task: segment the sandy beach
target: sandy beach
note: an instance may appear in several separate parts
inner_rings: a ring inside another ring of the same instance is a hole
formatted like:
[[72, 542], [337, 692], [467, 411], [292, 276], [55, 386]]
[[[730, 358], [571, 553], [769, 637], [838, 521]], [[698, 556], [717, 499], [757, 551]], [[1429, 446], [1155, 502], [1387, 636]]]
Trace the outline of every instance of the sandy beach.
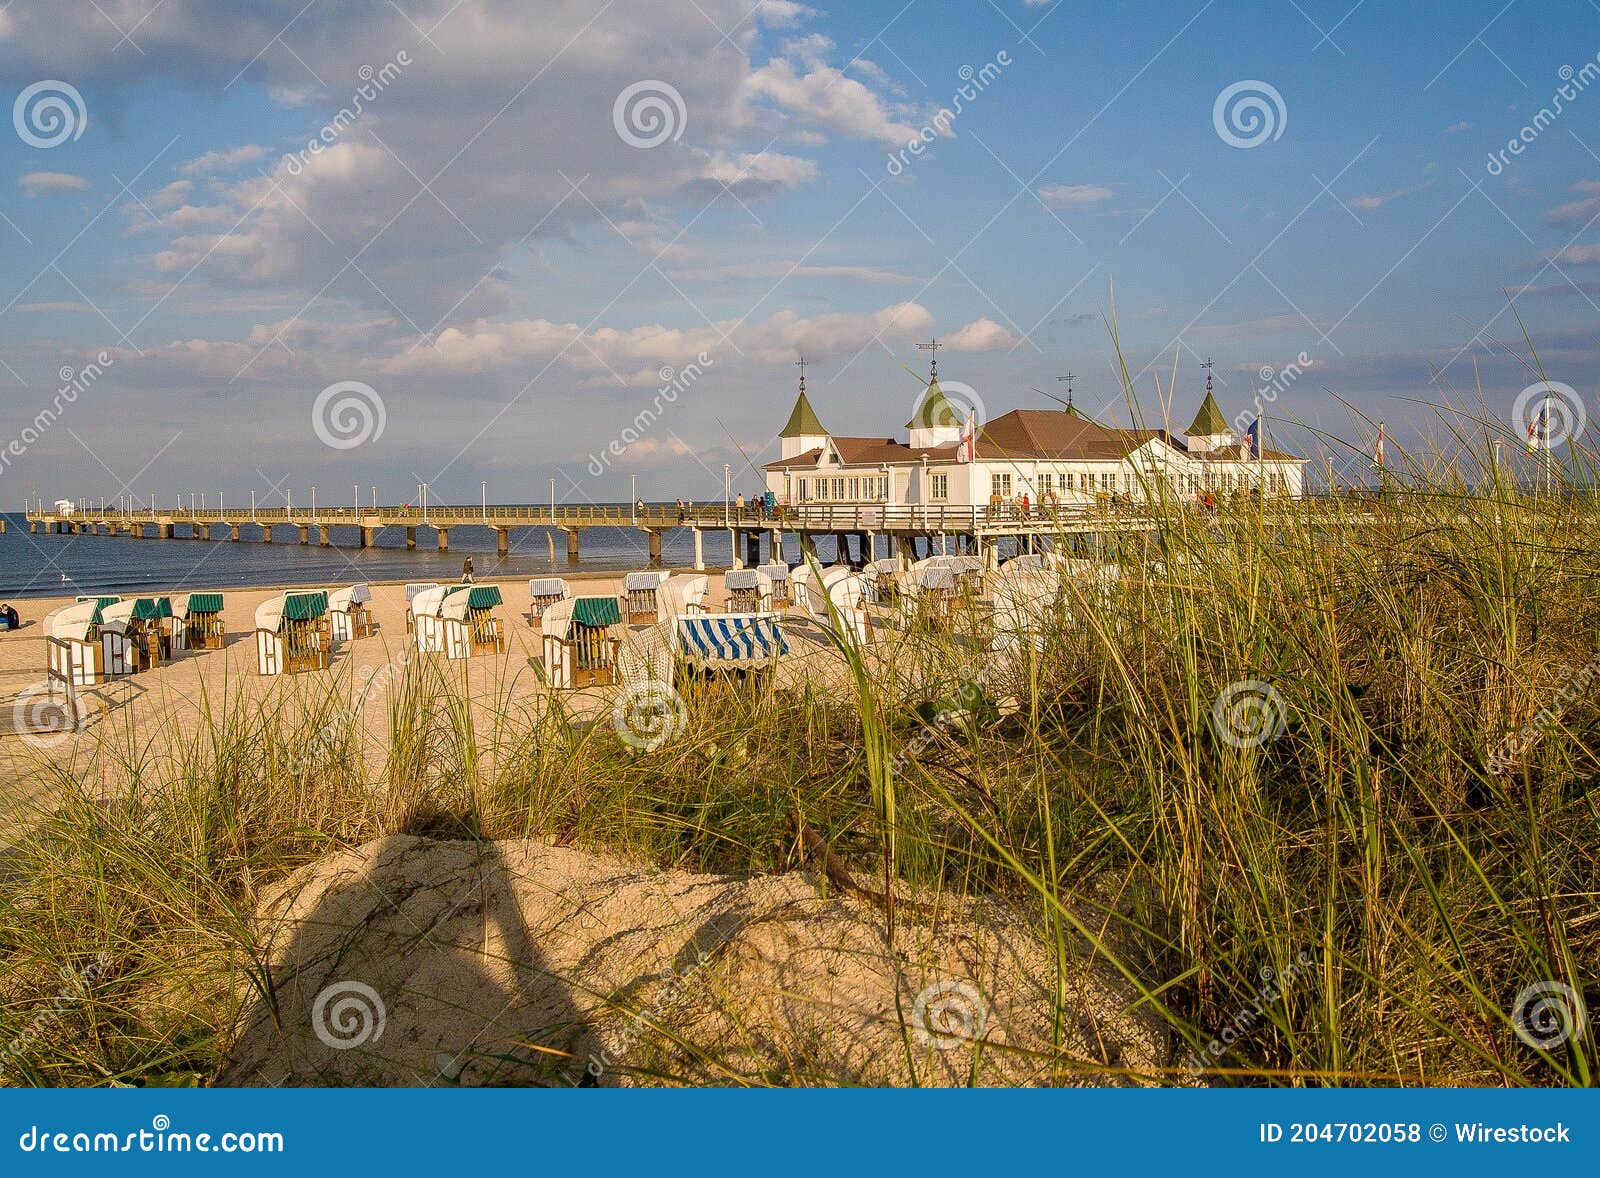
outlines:
[[[183, 652], [159, 667], [115, 679], [82, 695], [88, 712], [82, 731], [32, 741], [13, 734], [0, 739], [0, 772], [13, 783], [3, 805], [28, 807], [48, 802], [47, 767], [57, 765], [91, 777], [108, 741], [130, 741], [158, 763], [194, 735], [201, 722], [243, 702], [258, 706], [271, 695], [338, 693], [344, 702], [357, 702], [376, 769], [386, 748], [387, 696], [385, 691], [360, 692], [372, 676], [391, 677], [417, 654], [407, 629], [405, 583], [372, 583], [370, 608], [378, 627], [371, 636], [337, 644], [329, 670], [266, 678], [257, 673], [254, 622], [256, 608], [283, 588], [226, 589], [223, 614], [228, 636], [224, 650]], [[504, 652], [451, 663], [476, 708], [514, 715], [521, 708], [537, 709], [548, 693], [541, 674], [539, 631], [528, 624], [528, 580], [482, 579], [477, 584], [498, 584], [504, 601], [495, 611], [506, 637]], [[23, 627], [0, 637], [0, 697], [8, 707], [19, 695], [44, 685], [49, 614], [74, 602], [72, 597], [29, 600], [21, 604]], [[609, 595], [621, 592], [621, 575], [579, 572], [566, 577], [575, 595]], [[607, 705], [614, 687], [563, 693], [570, 712], [587, 717]], [[722, 576], [710, 573], [709, 605], [719, 610], [723, 597]]]

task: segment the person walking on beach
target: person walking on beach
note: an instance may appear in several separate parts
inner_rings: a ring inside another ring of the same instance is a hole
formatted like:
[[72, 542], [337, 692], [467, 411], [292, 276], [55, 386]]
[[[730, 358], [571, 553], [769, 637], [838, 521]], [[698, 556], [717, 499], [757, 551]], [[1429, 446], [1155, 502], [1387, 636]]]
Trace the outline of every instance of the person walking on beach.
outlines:
[[464, 559], [461, 580], [463, 584], [470, 584], [474, 582], [474, 576], [473, 561], [470, 555]]

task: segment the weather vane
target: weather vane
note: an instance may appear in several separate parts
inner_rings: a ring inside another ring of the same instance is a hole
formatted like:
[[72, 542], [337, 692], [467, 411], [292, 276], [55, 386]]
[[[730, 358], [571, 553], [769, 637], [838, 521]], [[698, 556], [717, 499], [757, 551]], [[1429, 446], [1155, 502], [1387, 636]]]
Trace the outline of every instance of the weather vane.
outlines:
[[1212, 390], [1212, 378], [1210, 370], [1214, 368], [1214, 361], [1209, 355], [1206, 360], [1202, 363], [1201, 367], [1207, 371], [1206, 384], [1206, 389], [1209, 394]]
[[937, 381], [937, 350], [941, 346], [935, 337], [930, 342], [917, 344], [918, 350], [928, 350], [933, 353], [930, 368], [931, 379]]
[[805, 391], [805, 370], [806, 362], [803, 354], [800, 354], [798, 360], [795, 362], [800, 371], [799, 384], [799, 390], [802, 395]]
[[1066, 406], [1069, 411], [1073, 406], [1073, 393], [1072, 382], [1076, 379], [1076, 375], [1070, 372], [1057, 378], [1058, 382], [1062, 382], [1067, 384], [1067, 397]]

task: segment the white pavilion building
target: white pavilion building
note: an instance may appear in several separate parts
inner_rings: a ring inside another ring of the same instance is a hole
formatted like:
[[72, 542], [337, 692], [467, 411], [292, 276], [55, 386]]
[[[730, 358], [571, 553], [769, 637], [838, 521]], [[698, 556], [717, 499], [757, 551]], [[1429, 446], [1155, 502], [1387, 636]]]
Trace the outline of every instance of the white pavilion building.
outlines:
[[1232, 432], [1215, 399], [1208, 373], [1204, 398], [1184, 437], [1163, 430], [1106, 427], [1081, 414], [1070, 404], [1063, 410], [1018, 409], [977, 425], [970, 456], [961, 445], [965, 423], [940, 388], [935, 370], [907, 427], [909, 438], [836, 436], [824, 427], [807, 398], [802, 377], [798, 399], [781, 433], [781, 457], [765, 466], [767, 489], [787, 506], [872, 504], [984, 507], [1016, 503], [1025, 494], [1032, 505], [1091, 506], [1117, 496], [1136, 503], [1155, 493], [1155, 480], [1164, 480], [1175, 495], [1193, 501], [1210, 491], [1220, 501], [1237, 492], [1296, 497], [1303, 493], [1305, 459], [1264, 446], [1258, 455], [1245, 438]]

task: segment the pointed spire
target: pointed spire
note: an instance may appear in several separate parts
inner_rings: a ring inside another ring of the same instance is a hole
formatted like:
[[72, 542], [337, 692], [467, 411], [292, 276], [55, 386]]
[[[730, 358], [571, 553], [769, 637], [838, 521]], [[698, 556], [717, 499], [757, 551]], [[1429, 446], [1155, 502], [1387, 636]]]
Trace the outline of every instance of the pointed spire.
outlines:
[[1205, 397], [1193, 421], [1186, 432], [1189, 437], [1206, 437], [1230, 434], [1227, 421], [1216, 402], [1213, 391], [1211, 370], [1214, 366], [1214, 362], [1209, 356], [1202, 366], [1207, 372]]
[[931, 379], [910, 421], [905, 424], [908, 429], [938, 429], [961, 426], [963, 420], [945, 396], [935, 377]]
[[794, 438], [810, 436], [828, 436], [828, 432], [821, 424], [806, 395], [804, 370], [806, 363], [802, 354], [796, 363], [800, 371], [798, 396], [788, 421], [780, 432], [779, 438]]
[[1065, 407], [1066, 414], [1070, 416], [1080, 416], [1074, 405], [1073, 382], [1076, 378], [1076, 374], [1070, 373], [1057, 377], [1058, 382], [1064, 382], [1067, 386], [1067, 395]]

